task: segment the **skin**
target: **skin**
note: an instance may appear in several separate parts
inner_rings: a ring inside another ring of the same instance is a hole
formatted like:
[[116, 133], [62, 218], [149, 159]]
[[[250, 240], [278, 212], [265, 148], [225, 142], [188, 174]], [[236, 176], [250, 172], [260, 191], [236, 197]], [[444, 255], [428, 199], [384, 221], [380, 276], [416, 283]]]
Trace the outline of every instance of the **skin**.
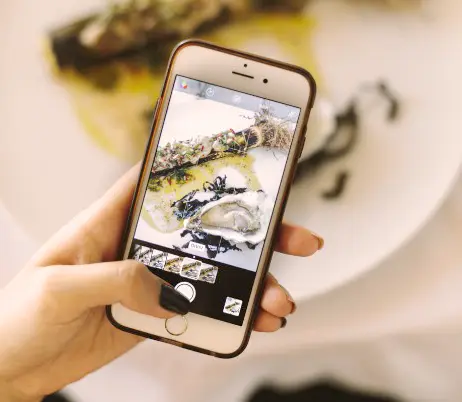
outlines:
[[[51, 238], [19, 273], [0, 293], [0, 394], [5, 402], [35, 402], [98, 369], [131, 349], [145, 339], [118, 330], [111, 325], [105, 315], [105, 306], [119, 302], [130, 309], [157, 317], [167, 318], [175, 315], [159, 306], [158, 299], [161, 280], [149, 272], [145, 266], [135, 261], [115, 261], [139, 173], [138, 165], [120, 179], [101, 199], [80, 214]], [[285, 289], [271, 275], [267, 278], [260, 311], [254, 327], [256, 331], [272, 332], [280, 329], [286, 316], [294, 312], [295, 304]], [[322, 246], [322, 239], [303, 228], [283, 223], [279, 231], [277, 251], [299, 256], [310, 256]]]

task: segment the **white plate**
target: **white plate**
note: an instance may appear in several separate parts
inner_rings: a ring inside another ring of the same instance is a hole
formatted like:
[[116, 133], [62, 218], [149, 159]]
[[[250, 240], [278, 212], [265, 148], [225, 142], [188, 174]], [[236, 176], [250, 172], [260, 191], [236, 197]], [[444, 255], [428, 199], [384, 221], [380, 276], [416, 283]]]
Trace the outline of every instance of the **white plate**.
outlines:
[[[316, 42], [316, 52], [329, 94], [341, 105], [361, 83], [383, 78], [398, 92], [403, 104], [402, 118], [393, 125], [384, 124], [384, 111], [377, 107], [365, 121], [359, 146], [349, 158], [329, 167], [312, 182], [301, 183], [292, 191], [286, 217], [291, 221], [302, 223], [323, 235], [326, 241], [325, 249], [310, 261], [292, 257], [275, 256], [273, 269], [297, 299], [302, 299], [328, 291], [368, 271], [411, 238], [433, 214], [447, 194], [456, 176], [462, 157], [462, 122], [459, 109], [462, 86], [460, 75], [462, 68], [461, 46], [462, 28], [459, 22], [462, 9], [462, 4], [455, 0], [437, 0], [427, 3], [422, 13], [406, 14], [387, 13], [365, 8], [354, 8], [338, 1], [317, 1], [315, 12], [320, 16]], [[340, 201], [328, 202], [320, 200], [318, 194], [332, 183], [333, 177], [340, 168], [347, 168], [352, 176], [344, 196]]]
[[[304, 224], [325, 235], [326, 249], [310, 261], [276, 255], [273, 268], [297, 298], [302, 299], [327, 291], [367, 271], [409, 239], [437, 208], [449, 189], [461, 160], [460, 119], [456, 119], [460, 81], [457, 76], [462, 69], [460, 45], [461, 28], [456, 27], [456, 9], [462, 11], [456, 0], [435, 1], [435, 10], [450, 10], [449, 15], [404, 16], [365, 11], [361, 14], [332, 2], [321, 1], [316, 11], [322, 16], [318, 30], [316, 47], [329, 95], [341, 104], [361, 82], [383, 77], [399, 92], [405, 104], [402, 119], [393, 126], [384, 125], [380, 114], [373, 116], [366, 122], [360, 145], [352, 156], [325, 170], [312, 182], [301, 183], [293, 191], [287, 213], [287, 219]], [[64, 90], [53, 84], [40, 52], [40, 39], [46, 27], [94, 4], [95, 0], [66, 2], [21, 0], [2, 4], [0, 8], [0, 84], [0, 116], [2, 124], [0, 154], [0, 190], [3, 202], [29, 234], [38, 239], [43, 239], [104, 191], [127, 166], [98, 149], [82, 131]], [[317, 197], [321, 190], [329, 185], [338, 166], [348, 168], [352, 174], [347, 193], [340, 201], [326, 202]]]

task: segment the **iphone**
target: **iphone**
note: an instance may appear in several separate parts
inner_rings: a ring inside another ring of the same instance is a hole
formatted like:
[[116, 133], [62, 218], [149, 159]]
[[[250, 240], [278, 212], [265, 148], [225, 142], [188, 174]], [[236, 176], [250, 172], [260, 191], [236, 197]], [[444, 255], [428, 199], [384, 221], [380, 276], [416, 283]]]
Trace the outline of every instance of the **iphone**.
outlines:
[[188, 298], [191, 304], [191, 313], [165, 320], [131, 311], [119, 303], [108, 307], [107, 315], [113, 325], [122, 330], [196, 351], [224, 358], [238, 356], [247, 345], [258, 308], [265, 278], [271, 260], [274, 241], [282, 217], [297, 163], [303, 148], [308, 117], [315, 98], [316, 86], [312, 76], [303, 69], [277, 61], [195, 40], [189, 40], [178, 45], [172, 53], [163, 87], [156, 106], [150, 138], [133, 202], [121, 251], [121, 258], [138, 260]]

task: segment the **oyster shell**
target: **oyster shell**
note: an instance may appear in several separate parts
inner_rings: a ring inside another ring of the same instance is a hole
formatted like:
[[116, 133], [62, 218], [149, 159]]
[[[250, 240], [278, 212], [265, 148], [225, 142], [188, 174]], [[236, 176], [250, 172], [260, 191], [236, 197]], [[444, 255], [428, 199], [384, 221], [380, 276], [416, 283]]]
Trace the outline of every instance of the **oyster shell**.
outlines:
[[204, 232], [216, 236], [220, 236], [229, 241], [236, 243], [243, 243], [247, 242], [256, 245], [263, 241], [266, 235], [272, 212], [274, 203], [264, 192], [248, 191], [240, 194], [227, 195], [216, 201], [210, 202], [197, 211], [195, 215], [184, 221], [185, 228]]

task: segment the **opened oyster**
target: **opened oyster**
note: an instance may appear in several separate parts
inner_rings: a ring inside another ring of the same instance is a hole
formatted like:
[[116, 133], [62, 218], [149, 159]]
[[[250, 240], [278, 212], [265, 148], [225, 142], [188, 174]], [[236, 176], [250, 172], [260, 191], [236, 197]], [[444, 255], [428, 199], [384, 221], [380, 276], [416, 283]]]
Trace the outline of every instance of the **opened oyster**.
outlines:
[[211, 235], [220, 236], [226, 240], [236, 243], [250, 243], [254, 245], [258, 244], [263, 241], [266, 235], [274, 203], [264, 192], [248, 191], [243, 193], [227, 195], [216, 201], [209, 202], [201, 208], [190, 218], [185, 220], [184, 224], [185, 228], [198, 231], [204, 232]]

